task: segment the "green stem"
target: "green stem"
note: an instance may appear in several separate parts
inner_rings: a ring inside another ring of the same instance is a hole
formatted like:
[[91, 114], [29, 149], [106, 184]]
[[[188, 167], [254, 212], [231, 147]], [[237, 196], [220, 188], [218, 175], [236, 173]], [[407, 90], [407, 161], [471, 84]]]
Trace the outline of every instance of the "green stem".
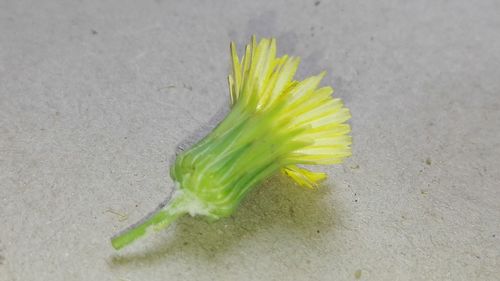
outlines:
[[177, 196], [174, 194], [173, 198], [168, 198], [157, 207], [155, 211], [152, 212], [138, 222], [132, 225], [111, 238], [111, 243], [114, 248], [118, 250], [130, 244], [137, 239], [145, 235], [149, 227], [154, 226], [154, 230], [158, 231], [168, 226], [179, 217], [187, 213], [185, 209], [185, 197], [182, 192]]

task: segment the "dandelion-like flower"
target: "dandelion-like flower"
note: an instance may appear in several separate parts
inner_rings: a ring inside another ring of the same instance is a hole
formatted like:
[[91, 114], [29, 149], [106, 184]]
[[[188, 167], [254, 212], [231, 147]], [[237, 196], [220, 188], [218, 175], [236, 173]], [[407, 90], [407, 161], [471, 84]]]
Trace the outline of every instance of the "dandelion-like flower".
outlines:
[[318, 182], [326, 178], [325, 174], [307, 170], [297, 165], [315, 165], [340, 163], [351, 154], [350, 126], [345, 123], [350, 117], [349, 111], [338, 98], [332, 98], [332, 87], [317, 87], [325, 73], [310, 77], [302, 81], [294, 81], [293, 77], [299, 65], [299, 58], [286, 56], [276, 57], [276, 39], [263, 39], [259, 42], [253, 37], [240, 61], [234, 43], [230, 45], [232, 61], [232, 72], [228, 77], [231, 101], [231, 111], [221, 123], [208, 135], [188, 150], [179, 155], [171, 168], [171, 177], [177, 183], [172, 197], [144, 219], [112, 238], [113, 248], [120, 249], [146, 233], [147, 229], [152, 226], [157, 230], [165, 227], [179, 217], [185, 214], [206, 216], [212, 219], [217, 219], [231, 215], [248, 192], [265, 179], [279, 171], [289, 176], [302, 187], [315, 188]]

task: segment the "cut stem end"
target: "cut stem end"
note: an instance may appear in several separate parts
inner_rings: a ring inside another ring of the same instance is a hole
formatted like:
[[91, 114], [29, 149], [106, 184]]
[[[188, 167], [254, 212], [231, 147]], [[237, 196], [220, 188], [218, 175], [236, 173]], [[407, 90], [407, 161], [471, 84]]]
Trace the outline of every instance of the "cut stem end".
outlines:
[[174, 196], [170, 202], [170, 197], [163, 202], [152, 212], [138, 222], [130, 226], [111, 238], [111, 243], [114, 249], [119, 250], [130, 244], [139, 238], [145, 235], [150, 227], [153, 226], [154, 230], [158, 231], [169, 226], [173, 222], [181, 216], [185, 214], [186, 212], [183, 207], [183, 195], [178, 196]]

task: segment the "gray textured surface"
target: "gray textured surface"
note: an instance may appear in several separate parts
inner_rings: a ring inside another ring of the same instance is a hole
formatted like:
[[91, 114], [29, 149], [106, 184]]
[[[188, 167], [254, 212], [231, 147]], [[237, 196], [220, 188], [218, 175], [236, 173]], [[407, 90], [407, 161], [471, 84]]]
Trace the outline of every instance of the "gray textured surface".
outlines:
[[[0, 11], [0, 281], [11, 280], [365, 280], [500, 280], [500, 16], [500, 1], [346, 1], [214, 2], [171, 1], [1, 1]], [[185, 218], [167, 231], [139, 242], [127, 251], [116, 253], [109, 245], [108, 237], [153, 209], [168, 192], [171, 184], [167, 169], [176, 147], [204, 126], [214, 126], [210, 120], [227, 107], [228, 42], [233, 39], [241, 46], [253, 32], [259, 36], [277, 36], [279, 50], [304, 57], [298, 76], [329, 70], [325, 83], [333, 85], [337, 95], [345, 100], [353, 115], [354, 156], [343, 165], [324, 168], [331, 176], [319, 193], [302, 190], [281, 177], [272, 178], [251, 195], [232, 218], [211, 224], [199, 219]]]

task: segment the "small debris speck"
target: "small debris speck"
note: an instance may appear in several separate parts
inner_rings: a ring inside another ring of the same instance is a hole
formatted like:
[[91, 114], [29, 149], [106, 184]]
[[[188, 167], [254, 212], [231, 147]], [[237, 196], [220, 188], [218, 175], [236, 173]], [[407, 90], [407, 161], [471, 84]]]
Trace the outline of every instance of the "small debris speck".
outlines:
[[317, 6], [322, 2], [318, 1], [317, 1], [313, 4], [316, 6]]
[[193, 90], [193, 87], [192, 86], [187, 84], [183, 84], [183, 87], [188, 90], [191, 91]]
[[431, 165], [432, 163], [430, 158], [427, 158], [425, 161], [425, 162], [427, 165]]
[[92, 29], [91, 31], [92, 35], [97, 35], [98, 33], [96, 30]]
[[110, 208], [109, 208], [104, 212], [106, 213], [110, 213], [116, 215], [118, 217], [118, 221], [122, 222], [127, 220], [128, 219], [128, 215], [126, 214], [124, 214]]

